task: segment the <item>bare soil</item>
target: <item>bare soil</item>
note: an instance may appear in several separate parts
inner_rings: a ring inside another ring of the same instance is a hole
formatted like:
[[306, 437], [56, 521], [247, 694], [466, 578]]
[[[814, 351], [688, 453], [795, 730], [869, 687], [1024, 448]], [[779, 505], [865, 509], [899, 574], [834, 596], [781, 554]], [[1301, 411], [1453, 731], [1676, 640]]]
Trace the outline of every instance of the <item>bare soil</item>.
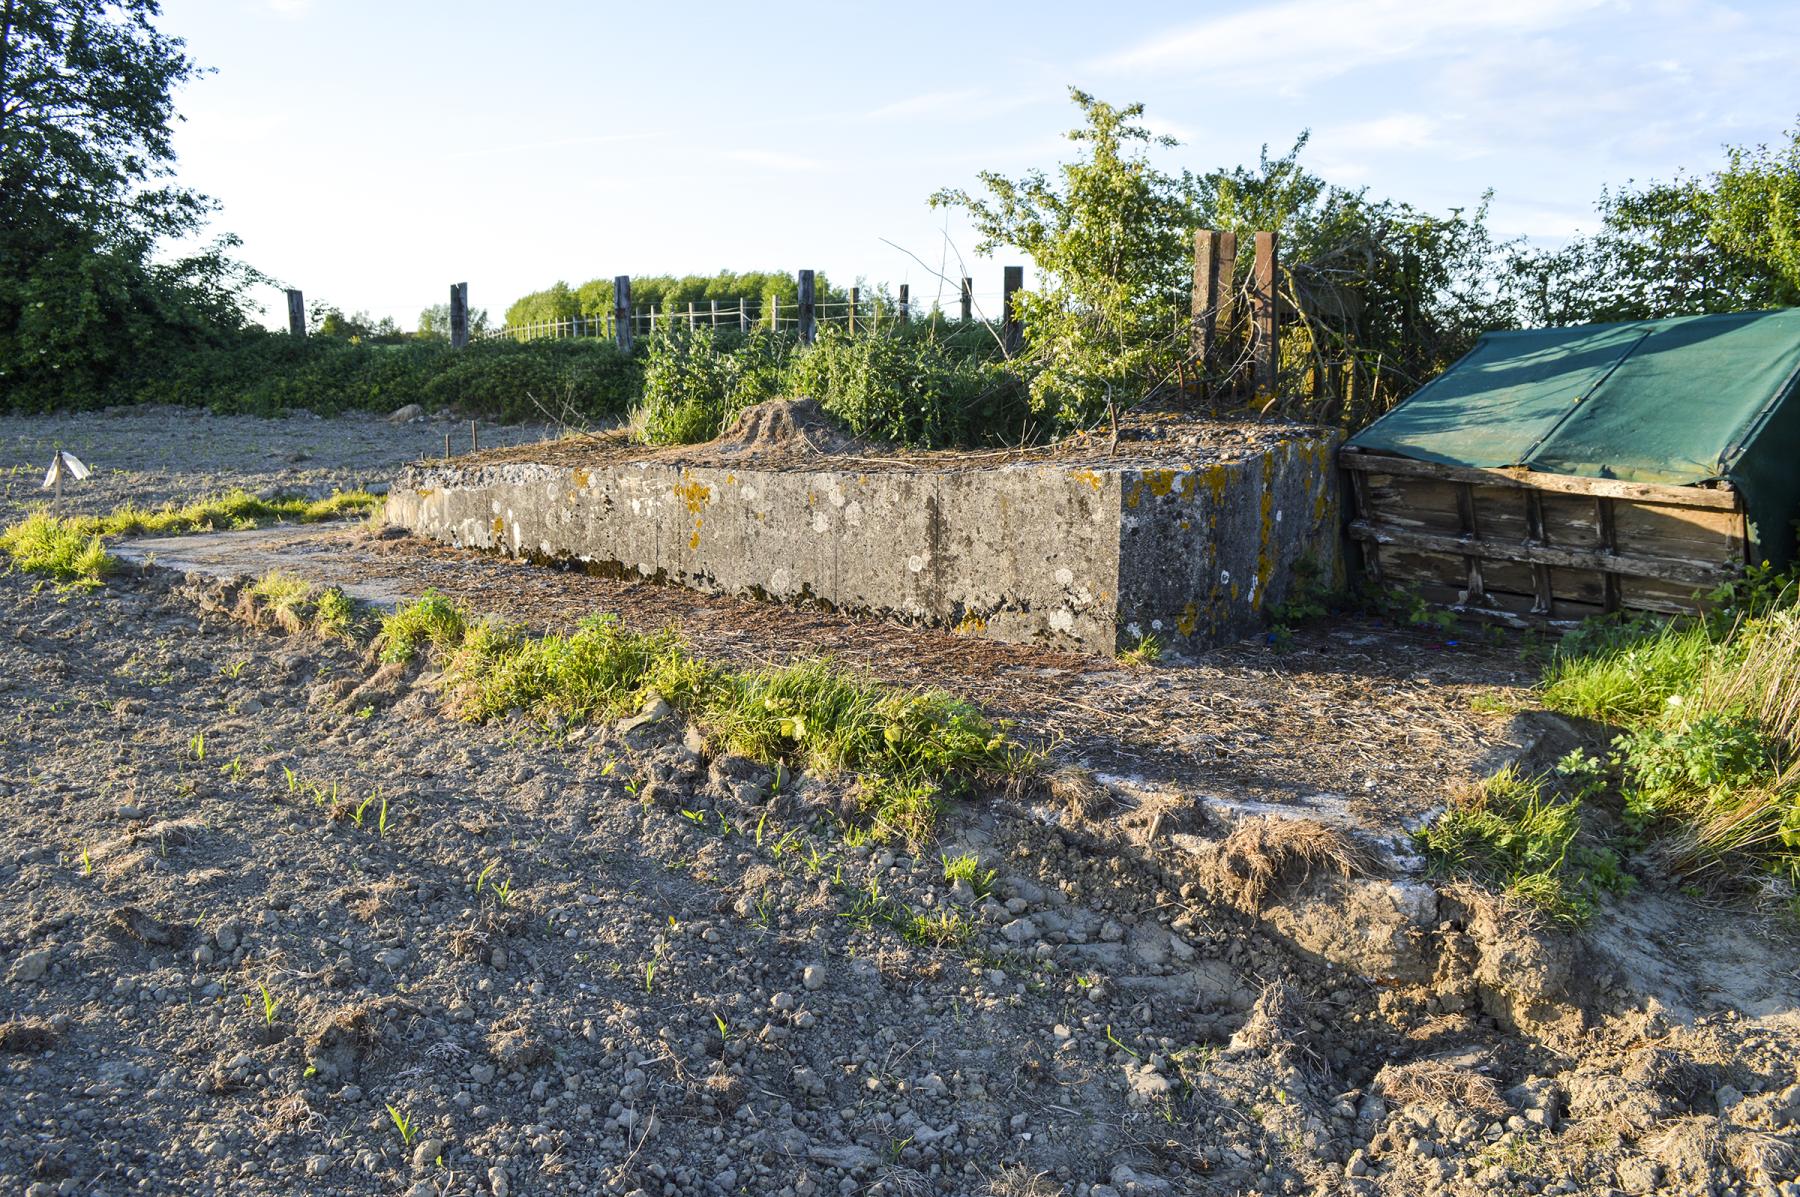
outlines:
[[[1800, 1046], [1792, 933], [1750, 909], [1710, 910], [1672, 893], [1604, 912], [1590, 934], [1535, 929], [1476, 895], [1443, 895], [1426, 939], [1441, 968], [1427, 981], [1379, 983], [1300, 947], [1275, 912], [1284, 898], [1342, 885], [1330, 842], [1309, 833], [1316, 870], [1275, 869], [1249, 901], [1172, 843], [1174, 830], [1233, 826], [1235, 806], [1348, 807], [1356, 828], [1394, 830], [1495, 753], [1520, 752], [1537, 733], [1468, 707], [1475, 694], [1519, 698], [1531, 671], [1516, 642], [1475, 643], [1355, 619], [1150, 670], [489, 560], [353, 527], [210, 549], [258, 564], [269, 554], [401, 596], [431, 584], [483, 610], [555, 627], [598, 607], [645, 627], [674, 623], [701, 649], [746, 662], [828, 650], [882, 678], [955, 690], [1013, 717], [1060, 769], [1042, 784], [957, 802], [928, 851], [847, 846], [833, 821], [847, 778], [781, 778], [702, 742], [672, 717], [593, 728], [461, 723], [441, 713], [442, 682], [429, 666], [384, 667], [348, 646], [245, 624], [235, 581], [170, 567], [135, 568], [93, 593], [61, 593], [11, 574], [0, 586], [0, 1177], [20, 1193], [676, 1194], [1022, 1194], [1800, 1192]], [[30, 498], [23, 474], [53, 436], [108, 472], [68, 501], [94, 510], [221, 489], [366, 481], [416, 454], [441, 429], [347, 421], [227, 422], [169, 413], [0, 422], [8, 519]], [[975, 933], [954, 948], [914, 943], [885, 917], [901, 907], [925, 916], [962, 912]], [[939, 855], [966, 850], [997, 871], [990, 895], [945, 882]], [[219, 427], [264, 453], [239, 472], [193, 447]], [[1368, 888], [1419, 881], [1350, 853]], [[1570, 963], [1598, 960], [1615, 973], [1569, 978]]]

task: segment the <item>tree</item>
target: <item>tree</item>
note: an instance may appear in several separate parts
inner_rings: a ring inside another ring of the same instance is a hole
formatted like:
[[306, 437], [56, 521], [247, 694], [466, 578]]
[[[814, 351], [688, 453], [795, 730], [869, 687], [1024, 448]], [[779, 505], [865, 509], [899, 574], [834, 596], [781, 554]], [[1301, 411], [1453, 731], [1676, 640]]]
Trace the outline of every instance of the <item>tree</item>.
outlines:
[[116, 372], [166, 340], [202, 338], [243, 326], [241, 293], [257, 276], [227, 257], [236, 240], [223, 237], [205, 250], [166, 262], [153, 260], [159, 243], [198, 232], [213, 206], [203, 195], [165, 183], [172, 169], [172, 90], [198, 73], [179, 40], [162, 35], [151, 22], [160, 14], [157, 0], [0, 0], [0, 366], [13, 400], [43, 403], [95, 397]]
[[1189, 239], [1196, 220], [1197, 184], [1191, 173], [1166, 174], [1149, 161], [1149, 148], [1175, 146], [1174, 139], [1155, 135], [1140, 123], [1142, 103], [1116, 108], [1072, 87], [1069, 91], [1085, 123], [1067, 134], [1086, 154], [1057, 168], [1056, 182], [1037, 170], [1015, 180], [985, 170], [978, 175], [987, 193], [979, 198], [962, 189], [942, 189], [931, 197], [932, 206], [964, 209], [981, 237], [976, 250], [985, 255], [1004, 245], [1028, 252], [1038, 269], [1037, 285], [1019, 294], [1020, 316], [1033, 370], [1031, 389], [1033, 408], [1066, 424], [1088, 425], [1112, 405], [1133, 401], [1150, 392], [1182, 359], [1187, 332], [1175, 322], [1189, 285]]
[[1800, 305], [1800, 126], [1795, 127], [1784, 146], [1726, 147], [1726, 166], [1705, 176], [1679, 175], [1672, 181], [1633, 185], [1603, 193], [1598, 205], [1600, 230], [1553, 250], [1520, 250], [1511, 261], [1510, 289], [1523, 319], [1531, 324], [1563, 324], [1594, 320], [1620, 320]]
[[[450, 306], [447, 302], [432, 305], [422, 310], [420, 314], [417, 335], [420, 339], [433, 340], [448, 340], [450, 336]], [[469, 308], [467, 315], [469, 333], [475, 334], [487, 331], [488, 315], [486, 308]]]

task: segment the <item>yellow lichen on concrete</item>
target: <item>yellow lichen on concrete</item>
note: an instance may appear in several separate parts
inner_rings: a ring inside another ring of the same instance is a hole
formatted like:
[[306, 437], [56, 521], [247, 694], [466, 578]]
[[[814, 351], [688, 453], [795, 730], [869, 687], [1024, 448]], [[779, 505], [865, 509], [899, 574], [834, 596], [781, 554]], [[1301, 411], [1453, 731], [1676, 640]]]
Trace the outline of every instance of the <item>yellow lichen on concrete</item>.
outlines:
[[981, 617], [970, 615], [961, 620], [954, 628], [955, 634], [974, 635], [983, 635], [987, 628], [987, 621]]
[[1079, 481], [1087, 484], [1097, 493], [1103, 488], [1103, 480], [1099, 474], [1092, 470], [1081, 470], [1075, 472], [1074, 477]]
[[1192, 636], [1197, 625], [1199, 612], [1196, 604], [1191, 601], [1186, 604], [1183, 614], [1176, 621], [1177, 629], [1183, 637]]
[[697, 550], [700, 542], [700, 530], [703, 524], [703, 519], [696, 517], [694, 530], [690, 537], [689, 544], [690, 550]]
[[674, 486], [673, 493], [683, 501], [689, 513], [697, 515], [704, 511], [712, 496], [712, 488], [702, 483], [696, 481]]
[[503, 536], [504, 532], [504, 520], [500, 517], [496, 516], [492, 522], [492, 530], [493, 534], [497, 539]]
[[588, 487], [591, 477], [589, 471], [583, 468], [575, 468], [570, 475], [576, 490], [582, 490]]

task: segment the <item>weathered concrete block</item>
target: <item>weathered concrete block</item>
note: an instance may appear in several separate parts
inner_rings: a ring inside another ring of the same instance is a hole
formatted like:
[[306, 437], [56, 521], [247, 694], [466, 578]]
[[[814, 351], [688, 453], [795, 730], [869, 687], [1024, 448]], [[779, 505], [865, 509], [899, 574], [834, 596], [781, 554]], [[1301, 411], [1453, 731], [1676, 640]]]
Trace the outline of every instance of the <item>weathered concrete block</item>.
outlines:
[[391, 486], [387, 521], [451, 544], [588, 564], [592, 568], [718, 591], [887, 615], [1001, 639], [1111, 654], [1152, 632], [1173, 650], [1206, 647], [1256, 629], [1265, 606], [1283, 597], [1302, 558], [1316, 561], [1328, 580], [1340, 576], [1336, 434], [1306, 428], [1232, 459], [1154, 469], [1106, 462], [974, 465], [969, 458], [925, 456], [898, 464], [816, 461], [805, 467], [650, 459], [571, 464], [566, 450], [529, 460], [450, 462], [409, 466]]

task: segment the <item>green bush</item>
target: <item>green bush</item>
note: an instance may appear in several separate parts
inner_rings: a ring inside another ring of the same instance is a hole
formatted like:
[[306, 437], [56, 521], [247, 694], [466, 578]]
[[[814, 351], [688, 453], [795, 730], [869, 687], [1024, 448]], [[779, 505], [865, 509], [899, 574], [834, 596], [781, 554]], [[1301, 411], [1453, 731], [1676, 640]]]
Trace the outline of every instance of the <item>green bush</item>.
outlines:
[[1027, 413], [1023, 388], [1012, 373], [975, 353], [930, 339], [886, 336], [854, 337], [835, 329], [821, 335], [814, 347], [795, 356], [788, 372], [788, 392], [813, 398], [857, 434], [884, 441], [924, 448], [991, 443], [1018, 433]]
[[640, 436], [646, 443], [661, 445], [695, 443], [713, 439], [742, 408], [781, 395], [788, 362], [793, 352], [793, 337], [759, 330], [746, 336], [674, 325], [650, 339], [643, 377], [643, 399], [636, 418]]

